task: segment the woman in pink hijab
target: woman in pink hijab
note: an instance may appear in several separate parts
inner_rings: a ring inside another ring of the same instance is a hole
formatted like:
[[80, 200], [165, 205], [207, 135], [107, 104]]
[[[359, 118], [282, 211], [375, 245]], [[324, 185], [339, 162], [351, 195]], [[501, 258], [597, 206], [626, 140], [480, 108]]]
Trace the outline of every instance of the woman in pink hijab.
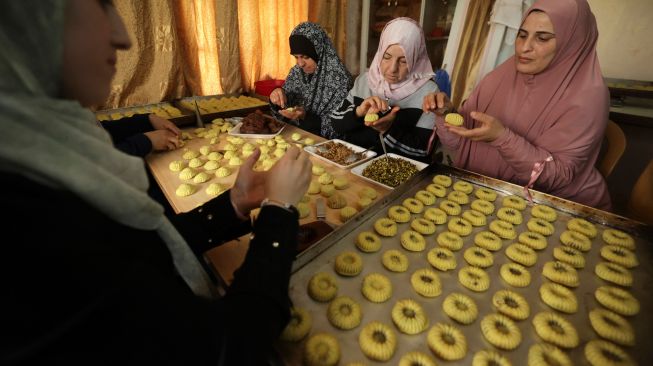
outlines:
[[[437, 132], [442, 144], [456, 153], [455, 166], [528, 187], [599, 209], [610, 210], [610, 199], [604, 179], [594, 167], [599, 153], [608, 118], [609, 94], [603, 80], [596, 52], [598, 33], [595, 19], [586, 0], [565, 0], [549, 1], [539, 0], [528, 10], [520, 28], [515, 44], [515, 55], [499, 66], [485, 77], [460, 109], [465, 121], [463, 126], [457, 127], [444, 123], [442, 116], [436, 118]], [[431, 94], [424, 99], [423, 110], [437, 112], [452, 105], [444, 94]]]
[[[434, 115], [422, 112], [422, 102], [427, 94], [438, 91], [437, 86], [431, 78], [433, 71], [426, 50], [423, 31], [415, 21], [409, 18], [397, 18], [387, 23], [381, 35], [379, 46], [368, 72], [362, 73], [356, 80], [347, 97], [331, 116], [333, 128], [349, 142], [365, 147], [374, 147], [374, 151], [381, 152], [379, 133], [383, 134], [383, 139], [389, 151], [415, 159], [426, 161], [429, 155], [429, 149], [435, 136], [434, 132], [435, 120]], [[375, 122], [364, 122], [365, 114], [388, 112]]]

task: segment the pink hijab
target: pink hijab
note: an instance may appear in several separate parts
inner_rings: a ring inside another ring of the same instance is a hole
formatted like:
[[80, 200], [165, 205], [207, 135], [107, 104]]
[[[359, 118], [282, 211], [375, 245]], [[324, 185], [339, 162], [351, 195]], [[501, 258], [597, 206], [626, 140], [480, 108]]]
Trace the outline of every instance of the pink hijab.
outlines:
[[461, 109], [466, 121], [466, 128], [473, 128], [479, 124], [468, 115], [472, 111], [480, 111], [497, 118], [507, 127], [506, 132], [490, 144], [463, 139], [456, 142], [458, 153], [456, 165], [467, 169], [522, 185], [528, 184], [531, 179], [531, 173], [551, 156], [553, 161], [545, 163], [541, 174], [534, 184], [535, 189], [591, 206], [604, 209], [610, 209], [610, 200], [604, 179], [594, 167], [597, 159], [608, 118], [609, 94], [603, 80], [596, 52], [598, 33], [595, 18], [585, 0], [537, 0], [525, 15], [537, 9], [546, 13], [551, 19], [556, 36], [557, 48], [556, 54], [548, 67], [537, 75], [528, 75], [517, 72], [513, 56], [485, 77]]
[[[404, 17], [394, 19], [386, 24], [381, 35], [379, 45], [377, 51], [368, 71], [368, 85], [375, 96], [381, 96], [395, 100], [401, 100], [413, 93], [430, 80], [430, 77], [414, 78], [413, 74], [433, 74], [433, 70], [426, 49], [423, 31], [417, 22], [410, 18]], [[394, 84], [388, 84], [381, 72], [380, 68], [380, 64], [387, 47], [397, 44], [403, 49], [406, 59], [409, 71], [408, 77], [404, 81]]]

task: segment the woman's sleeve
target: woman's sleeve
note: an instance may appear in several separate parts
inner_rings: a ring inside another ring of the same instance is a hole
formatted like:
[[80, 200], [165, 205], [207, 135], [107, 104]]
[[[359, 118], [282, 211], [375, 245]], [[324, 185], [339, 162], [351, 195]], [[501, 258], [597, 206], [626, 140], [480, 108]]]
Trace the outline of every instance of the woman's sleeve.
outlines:
[[576, 106], [560, 115], [555, 123], [534, 140], [530, 142], [507, 127], [503, 134], [490, 144], [495, 147], [503, 158], [512, 168], [516, 173], [519, 181], [528, 182], [535, 164], [544, 162], [550, 155], [554, 160], [546, 162], [544, 168], [535, 185], [537, 189], [550, 192], [566, 186], [572, 183], [580, 169], [588, 164], [595, 164], [589, 159], [594, 155], [593, 150], [599, 146], [604, 133], [607, 121], [607, 106], [605, 116], [602, 121], [588, 120], [580, 107]]
[[150, 153], [152, 149], [152, 145], [151, 140], [143, 133], [153, 130], [148, 114], [139, 114], [114, 121], [102, 121], [101, 125], [111, 136], [114, 146], [119, 150], [129, 155], [143, 157]]
[[364, 118], [360, 118], [356, 116], [355, 109], [363, 102], [362, 98], [353, 95], [351, 90], [346, 99], [344, 99], [340, 107], [331, 114], [331, 121], [334, 131], [340, 135], [344, 135], [345, 140], [359, 146], [366, 147], [375, 146], [378, 141], [378, 133], [373, 129], [364, 125]]

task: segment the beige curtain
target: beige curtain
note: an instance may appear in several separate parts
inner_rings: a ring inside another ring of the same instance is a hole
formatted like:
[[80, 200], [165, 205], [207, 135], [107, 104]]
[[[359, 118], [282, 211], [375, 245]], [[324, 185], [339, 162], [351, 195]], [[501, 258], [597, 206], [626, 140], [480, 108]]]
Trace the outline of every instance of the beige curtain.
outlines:
[[493, 7], [495, 0], [476, 0], [470, 2], [469, 8], [466, 17], [464, 28], [451, 77], [452, 91], [452, 102], [456, 108], [459, 108], [461, 103], [466, 100], [473, 89], [478, 71], [480, 60], [485, 44], [489, 30], [489, 23], [490, 13]]
[[309, 9], [308, 20], [312, 22], [320, 24], [332, 41], [337, 52], [341, 59], [345, 61], [347, 48], [347, 38], [345, 33], [346, 27], [347, 10], [348, 0], [313, 0], [309, 2]]
[[99, 109], [115, 108], [123, 106], [153, 103], [163, 100], [169, 100], [180, 97], [186, 94], [186, 90], [176, 34], [172, 0], [160, 1], [116, 0], [115, 5], [124, 20], [129, 35], [132, 41], [132, 47], [129, 51], [119, 52], [118, 57], [117, 72], [112, 83], [111, 93], [105, 105]]
[[218, 59], [220, 70], [220, 80], [224, 93], [239, 93], [242, 89], [242, 85], [240, 67], [240, 61], [239, 38], [237, 0], [216, 0], [216, 8], [215, 13], [217, 34], [218, 52]]
[[255, 81], [267, 79], [285, 79], [289, 70], [294, 64], [294, 60], [290, 54], [288, 38], [293, 28], [299, 23], [308, 19], [308, 0], [238, 0], [238, 27], [241, 75], [243, 88], [248, 91], [253, 90]]

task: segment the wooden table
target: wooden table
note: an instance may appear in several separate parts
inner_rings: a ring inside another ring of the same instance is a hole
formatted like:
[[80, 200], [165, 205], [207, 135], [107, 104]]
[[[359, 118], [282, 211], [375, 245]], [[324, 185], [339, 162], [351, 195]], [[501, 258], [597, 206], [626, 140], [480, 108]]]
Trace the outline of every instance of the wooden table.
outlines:
[[[199, 150], [201, 146], [209, 145], [213, 151], [223, 150], [227, 143], [228, 134], [224, 133], [219, 135], [217, 144], [210, 144], [210, 139], [196, 138], [187, 141], [184, 148], [169, 152], [151, 154], [146, 160], [155, 179], [161, 188], [176, 213], [183, 213], [202, 205], [212, 198], [204, 192], [209, 183], [219, 183], [226, 189], [230, 188], [233, 184], [237, 175], [238, 167], [232, 167], [232, 173], [229, 177], [219, 178], [212, 174], [209, 181], [196, 185], [198, 189], [195, 194], [185, 197], [180, 197], [175, 194], [177, 187], [184, 182], [178, 177], [179, 173], [171, 171], [168, 166], [173, 160], [183, 160], [182, 156], [186, 149]], [[205, 257], [221, 281], [227, 284], [232, 283], [233, 273], [242, 263], [249, 244], [248, 236], [244, 236], [236, 240], [226, 243], [205, 253]], [[346, 198], [348, 205], [360, 210], [358, 192], [364, 187], [374, 188], [378, 194], [378, 199], [388, 194], [388, 189], [361, 178], [350, 171], [311, 156], [312, 164], [321, 166], [334, 177], [343, 177], [348, 180], [349, 186], [345, 189], [336, 191]], [[288, 143], [292, 142], [290, 137], [294, 133], [301, 134], [302, 140], [308, 137], [313, 138], [316, 142], [323, 142], [323, 138], [311, 134], [291, 125], [286, 125], [281, 134]], [[316, 200], [320, 195], [307, 195], [310, 199], [310, 211], [308, 216], [300, 220], [300, 225], [316, 221], [315, 204]], [[325, 220], [333, 226], [341, 225], [340, 209], [332, 209], [326, 206], [327, 216]], [[196, 136], [193, 132], [195, 127], [182, 130]], [[250, 143], [257, 146], [256, 139], [245, 139]], [[219, 166], [228, 166], [227, 160], [221, 160]], [[313, 175], [313, 180], [317, 182], [318, 176]]]

